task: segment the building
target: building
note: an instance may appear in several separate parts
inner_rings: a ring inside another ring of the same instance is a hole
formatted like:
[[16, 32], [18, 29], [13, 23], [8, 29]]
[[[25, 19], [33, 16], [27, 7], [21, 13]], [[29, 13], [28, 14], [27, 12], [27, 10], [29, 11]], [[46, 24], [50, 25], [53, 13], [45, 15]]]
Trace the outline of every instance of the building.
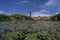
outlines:
[[45, 20], [50, 19], [46, 16], [36, 16], [38, 17], [33, 17], [34, 20]]

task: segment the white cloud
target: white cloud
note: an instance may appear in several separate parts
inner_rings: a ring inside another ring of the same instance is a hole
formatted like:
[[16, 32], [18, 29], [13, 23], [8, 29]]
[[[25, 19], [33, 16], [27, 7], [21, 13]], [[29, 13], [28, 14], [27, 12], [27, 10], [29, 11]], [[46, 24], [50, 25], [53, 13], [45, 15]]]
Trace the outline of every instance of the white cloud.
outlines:
[[50, 0], [44, 4], [44, 6], [49, 7], [53, 7], [58, 6], [56, 7], [60, 6], [60, 1], [58, 0]]
[[30, 1], [19, 1], [23, 3], [28, 3]]
[[29, 1], [19, 1], [14, 4], [22, 4], [29, 3]]
[[[43, 5], [43, 9], [39, 11], [32, 13], [32, 16], [50, 16], [54, 14], [54, 11], [57, 12], [58, 10], [60, 10], [60, 1], [59, 0], [50, 0]], [[57, 11], [56, 10], [57, 10]], [[53, 11], [53, 12], [52, 12]], [[51, 14], [50, 14], [51, 13]], [[53, 13], [53, 14], [52, 13]]]
[[0, 14], [4, 14], [5, 12], [0, 10]]
[[35, 14], [33, 15], [32, 16], [32, 17], [43, 16], [49, 16], [51, 15], [43, 14]]
[[59, 14], [60, 12], [56, 12], [55, 14]]
[[41, 16], [50, 16], [48, 13], [47, 15], [48, 11], [49, 10], [43, 10], [36, 12], [32, 13], [32, 17]]
[[4, 11], [2, 11], [0, 9], [0, 14], [4, 14], [8, 15], [12, 13], [8, 13]]

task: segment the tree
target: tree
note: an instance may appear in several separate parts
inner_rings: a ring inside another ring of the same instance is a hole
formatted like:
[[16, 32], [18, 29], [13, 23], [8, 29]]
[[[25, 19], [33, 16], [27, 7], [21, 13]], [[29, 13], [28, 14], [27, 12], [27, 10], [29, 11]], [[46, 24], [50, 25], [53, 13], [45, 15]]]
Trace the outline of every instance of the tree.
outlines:
[[60, 21], [60, 13], [57, 14], [53, 16], [52, 15], [50, 19], [52, 20], [56, 20]]
[[22, 20], [29, 20], [33, 19], [28, 16], [19, 14], [12, 14], [11, 13], [10, 18], [14, 18], [15, 20], [19, 20], [17, 19]]
[[11, 13], [10, 18], [13, 18], [17, 20], [21, 18], [21, 15], [19, 14], [12, 14]]
[[60, 20], [60, 13], [56, 15], [58, 21], [59, 20]]
[[0, 21], [9, 20], [9, 16], [4, 14], [0, 14]]

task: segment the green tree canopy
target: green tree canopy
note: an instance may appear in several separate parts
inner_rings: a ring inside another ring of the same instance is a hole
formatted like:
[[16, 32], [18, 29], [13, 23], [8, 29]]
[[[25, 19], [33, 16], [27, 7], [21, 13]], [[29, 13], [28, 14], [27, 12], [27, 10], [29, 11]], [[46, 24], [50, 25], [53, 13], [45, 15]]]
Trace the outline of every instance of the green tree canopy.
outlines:
[[60, 13], [57, 14], [53, 16], [51, 16], [51, 20], [60, 20]]
[[9, 18], [9, 16], [4, 14], [0, 14], [0, 20], [8, 20]]

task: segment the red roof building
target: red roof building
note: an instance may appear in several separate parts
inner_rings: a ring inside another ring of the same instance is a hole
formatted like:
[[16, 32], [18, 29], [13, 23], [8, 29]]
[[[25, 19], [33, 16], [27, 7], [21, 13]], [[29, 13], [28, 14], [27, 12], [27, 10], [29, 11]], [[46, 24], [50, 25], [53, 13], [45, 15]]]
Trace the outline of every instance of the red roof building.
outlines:
[[38, 17], [33, 17], [34, 20], [45, 20], [49, 18], [46, 16], [36, 16]]

